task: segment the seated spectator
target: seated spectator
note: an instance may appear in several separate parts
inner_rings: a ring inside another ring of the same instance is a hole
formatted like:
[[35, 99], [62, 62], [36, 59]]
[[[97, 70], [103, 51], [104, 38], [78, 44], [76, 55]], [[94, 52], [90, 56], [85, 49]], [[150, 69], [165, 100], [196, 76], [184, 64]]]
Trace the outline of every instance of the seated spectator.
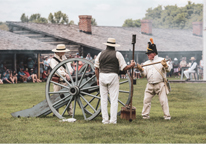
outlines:
[[89, 52], [86, 57], [87, 60], [92, 60], [92, 58]]
[[45, 81], [43, 82], [47, 81], [48, 75], [49, 77], [48, 71], [44, 70], [42, 76], [42, 81]]
[[[80, 60], [78, 63], [78, 71], [82, 68], [83, 64], [82, 60], [81, 62]], [[76, 63], [74, 63], [74, 68], [76, 72]]]
[[7, 68], [6, 72], [4, 72], [2, 80], [4, 81], [2, 82], [11, 83], [9, 84], [13, 83], [10, 81], [10, 70], [8, 69]]
[[12, 74], [11, 72], [13, 81], [15, 81], [17, 84], [17, 75], [18, 75], [16, 71], [14, 70]]
[[41, 80], [37, 78], [37, 74], [34, 73], [33, 69], [31, 69], [30, 72], [31, 77], [37, 82], [43, 82]]
[[196, 72], [197, 68], [197, 65], [195, 57], [191, 57], [190, 61], [191, 59], [191, 64], [190, 68], [184, 71], [184, 73], [187, 79], [185, 80], [188, 81], [190, 80], [189, 75], [191, 73], [192, 73]]
[[45, 56], [44, 59], [44, 69], [47, 71], [49, 67], [48, 58], [48, 56]]
[[[27, 81], [32, 81], [33, 83], [37, 82], [37, 76], [34, 74], [30, 75], [30, 74], [27, 67], [26, 70], [23, 72], [25, 73], [27, 77]], [[33, 70], [33, 69], [32, 68], [32, 70]]]
[[187, 67], [186, 57], [182, 57], [182, 62], [181, 60], [179, 67], [180, 65], [180, 73], [182, 71], [182, 67]]
[[1, 78], [1, 73], [0, 75], [0, 84], [3, 84], [3, 82]]
[[23, 72], [23, 68], [20, 68], [20, 71], [18, 73], [18, 79], [21, 81], [26, 83], [27, 81], [27, 77], [25, 73]]
[[174, 72], [175, 78], [177, 77], [178, 78], [180, 74], [179, 73], [179, 66], [178, 59], [176, 58], [174, 58], [173, 68]]
[[11, 79], [12, 83], [15, 83], [16, 82], [17, 84], [17, 75], [16, 71], [12, 71], [14, 72], [10, 71], [10, 81]]
[[79, 52], [78, 54], [77, 52], [75, 58], [80, 58]]
[[30, 72], [30, 69], [33, 69], [35, 65], [35, 62], [31, 59], [33, 58], [29, 57], [27, 62], [27, 66]]

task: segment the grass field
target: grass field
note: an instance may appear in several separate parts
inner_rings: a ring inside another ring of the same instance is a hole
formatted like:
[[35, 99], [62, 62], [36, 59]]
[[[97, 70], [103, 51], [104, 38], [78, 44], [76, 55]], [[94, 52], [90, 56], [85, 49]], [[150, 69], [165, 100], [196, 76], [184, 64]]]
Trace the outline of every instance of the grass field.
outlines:
[[141, 117], [141, 112], [143, 104], [143, 96], [147, 81], [144, 79], [139, 79], [134, 87], [134, 93], [133, 104], [136, 108], [137, 115], [137, 119], [131, 122], [123, 120], [118, 117], [118, 124], [114, 125], [103, 125], [101, 122], [101, 113], [98, 117], [91, 121], [85, 121], [81, 113], [81, 108], [76, 108], [79, 114], [74, 117], [78, 120], [74, 123], [60, 122], [58, 118], [54, 117], [50, 114], [44, 118], [13, 118], [9, 113], [29, 108], [45, 99], [45, 83], [41, 83], [35, 84], [31, 83], [23, 84], [8, 84], [0, 85], [0, 143], [206, 143], [206, 92], [205, 94], [206, 84], [181, 84], [176, 84], [172, 83], [172, 92], [168, 95], [170, 109], [170, 113], [173, 118], [169, 121], [165, 121], [163, 118], [163, 113], [157, 96], [154, 97], [152, 101], [152, 106], [149, 120], [143, 120]]

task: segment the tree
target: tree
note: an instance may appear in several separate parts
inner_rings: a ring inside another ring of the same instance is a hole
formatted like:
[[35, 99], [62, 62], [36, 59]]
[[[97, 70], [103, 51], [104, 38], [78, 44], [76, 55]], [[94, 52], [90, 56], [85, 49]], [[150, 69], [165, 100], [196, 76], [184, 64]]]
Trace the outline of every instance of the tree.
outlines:
[[201, 4], [197, 4], [193, 3], [190, 1], [189, 0], [187, 5], [183, 7], [178, 7], [177, 5], [171, 6], [173, 5], [169, 5], [164, 7], [164, 9], [163, 11], [162, 6], [159, 6], [155, 8], [154, 9], [150, 8], [146, 11], [145, 18], [142, 19], [149, 19], [153, 21], [152, 23], [153, 27], [160, 28], [166, 28], [185, 29], [191, 29], [192, 27], [192, 22], [197, 21], [202, 21], [203, 15], [203, 5]]
[[74, 21], [72, 20], [68, 23], [71, 25], [75, 24], [74, 23]]
[[130, 19], [126, 19], [124, 22], [123, 27], [140, 27], [141, 25], [141, 20], [140, 19], [134, 20]]
[[37, 14], [32, 14], [29, 19], [30, 22], [35, 22], [42, 17], [41, 16], [38, 12]]
[[97, 23], [95, 19], [93, 17], [91, 20], [91, 25], [93, 26], [97, 26]]
[[20, 19], [21, 19], [21, 22], [28, 22], [29, 20], [28, 21], [28, 16], [25, 15], [25, 13], [23, 13]]
[[55, 11], [54, 16], [51, 12], [48, 17], [48, 21], [51, 23], [64, 24], [68, 24], [69, 20], [68, 16], [60, 11], [57, 12], [56, 13]]
[[54, 17], [52, 13], [50, 13], [48, 17], [48, 21], [51, 23], [55, 23]]
[[124, 22], [123, 27], [134, 27], [133, 22], [133, 20], [131, 19], [126, 19]]

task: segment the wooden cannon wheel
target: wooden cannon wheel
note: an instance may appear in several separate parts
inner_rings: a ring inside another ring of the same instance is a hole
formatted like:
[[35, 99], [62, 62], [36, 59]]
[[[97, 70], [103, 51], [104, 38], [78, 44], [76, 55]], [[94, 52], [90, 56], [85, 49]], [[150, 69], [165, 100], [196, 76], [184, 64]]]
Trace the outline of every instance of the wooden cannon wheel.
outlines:
[[[99, 91], [99, 87], [96, 82], [96, 76], [94, 71], [95, 67], [94, 68], [94, 63], [85, 59], [79, 58], [71, 58], [73, 59], [68, 59], [60, 63], [53, 69], [48, 77], [46, 85], [46, 99], [49, 106], [52, 112], [60, 119], [66, 118], [66, 112], [68, 107], [72, 102], [73, 113], [72, 117], [75, 118], [75, 115], [80, 115], [76, 112], [81, 112], [76, 110], [78, 104], [82, 114], [85, 120], [91, 120], [100, 114], [101, 110], [100, 102], [101, 98]], [[119, 112], [118, 113], [120, 116], [120, 111], [122, 106], [124, 106], [130, 102], [131, 88], [131, 81], [128, 75], [126, 73], [126, 79], [120, 79], [120, 85], [119, 96], [118, 103], [119, 101], [118, 108]], [[63, 67], [64, 66], [71, 79], [69, 80], [65, 79], [64, 77], [59, 74], [58, 69]], [[68, 63], [75, 65], [77, 70], [71, 75], [69, 72]], [[56, 74], [60, 76], [60, 81], [59, 83], [52, 81], [52, 77]], [[53, 92], [53, 86], [54, 84], [62, 87], [58, 92]], [[110, 107], [110, 101], [108, 96], [108, 107]], [[57, 110], [55, 109], [59, 109], [59, 113]]]

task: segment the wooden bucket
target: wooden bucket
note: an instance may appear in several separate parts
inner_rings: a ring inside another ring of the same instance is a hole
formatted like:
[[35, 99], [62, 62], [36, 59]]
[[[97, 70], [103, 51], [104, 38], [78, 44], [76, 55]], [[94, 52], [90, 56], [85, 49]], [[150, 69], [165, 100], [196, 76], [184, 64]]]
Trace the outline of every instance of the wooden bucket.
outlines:
[[[124, 106], [126, 107], [121, 107], [121, 116], [120, 114], [121, 119], [130, 120], [130, 106]], [[136, 108], [134, 107], [132, 107], [132, 120], [136, 119]]]

